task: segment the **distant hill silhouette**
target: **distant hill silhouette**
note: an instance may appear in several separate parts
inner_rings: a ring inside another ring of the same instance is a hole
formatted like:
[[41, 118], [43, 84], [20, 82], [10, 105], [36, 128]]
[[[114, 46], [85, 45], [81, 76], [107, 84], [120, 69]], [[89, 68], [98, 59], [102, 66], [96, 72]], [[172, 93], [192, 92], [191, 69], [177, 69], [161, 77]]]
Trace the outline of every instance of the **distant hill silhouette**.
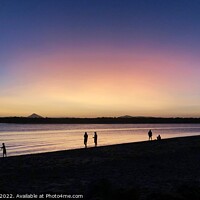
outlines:
[[124, 115], [126, 116], [121, 116], [117, 118], [132, 118], [134, 116]]
[[33, 115], [28, 116], [28, 118], [43, 118], [43, 117], [35, 113], [31, 114]]

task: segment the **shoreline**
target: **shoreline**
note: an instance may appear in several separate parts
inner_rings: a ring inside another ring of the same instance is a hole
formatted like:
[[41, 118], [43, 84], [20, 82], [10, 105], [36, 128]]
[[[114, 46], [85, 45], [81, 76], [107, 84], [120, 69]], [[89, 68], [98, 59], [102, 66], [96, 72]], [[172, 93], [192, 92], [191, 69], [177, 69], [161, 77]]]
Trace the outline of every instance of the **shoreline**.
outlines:
[[[105, 145], [101, 145], [96, 147], [92, 146], [86, 147], [88, 148], [83, 147], [79, 148], [66, 149], [53, 151], [46, 152], [34, 153], [25, 154], [17, 155], [13, 155], [6, 157], [9, 158], [14, 157], [31, 156], [43, 155], [45, 156], [47, 154], [61, 153], [66, 152], [66, 153], [72, 151], [78, 151], [83, 150], [83, 151], [87, 149], [100, 148], [109, 148], [109, 147], [111, 148], [117, 146], [127, 145], [140, 144], [144, 144], [142, 143], [157, 141], [157, 139], [153, 139], [152, 141], [147, 140], [131, 142], [115, 144]], [[182, 136], [167, 138], [163, 138], [161, 141], [177, 139], [186, 138], [196, 137], [200, 137], [200, 135], [193, 135], [189, 136]], [[0, 152], [0, 159], [2, 158], [1, 151]], [[7, 149], [8, 153], [9, 152], [8, 150], [10, 149]]]
[[[0, 159], [0, 168], [1, 172], [0, 177], [0, 193], [5, 194], [45, 194], [49, 193], [64, 194], [83, 194], [86, 199], [94, 199], [98, 197], [101, 199], [106, 199], [106, 196], [112, 195], [107, 199], [117, 199], [116, 196], [124, 196], [128, 195], [134, 196], [134, 199], [168, 199], [184, 199], [183, 194], [185, 192], [200, 196], [200, 136], [191, 136], [187, 137], [183, 137], [164, 139], [160, 141], [156, 140], [121, 144], [97, 147], [58, 151], [45, 153], [14, 156]], [[182, 186], [186, 189], [181, 190]]]

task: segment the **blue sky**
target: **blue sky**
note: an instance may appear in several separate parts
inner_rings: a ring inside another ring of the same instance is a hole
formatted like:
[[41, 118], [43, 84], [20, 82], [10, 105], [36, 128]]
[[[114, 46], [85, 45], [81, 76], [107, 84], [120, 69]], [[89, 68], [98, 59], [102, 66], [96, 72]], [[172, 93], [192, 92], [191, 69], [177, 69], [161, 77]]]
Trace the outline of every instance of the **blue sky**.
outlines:
[[[1, 104], [5, 108], [0, 115], [26, 115], [33, 110], [44, 115], [57, 116], [89, 116], [92, 111], [92, 116], [109, 116], [125, 114], [136, 115], [188, 116], [199, 116], [200, 106], [198, 102], [200, 99], [198, 83], [199, 72], [200, 30], [199, 20], [200, 16], [200, 2], [187, 0], [122, 0], [42, 0], [0, 0], [0, 7], [0, 90]], [[123, 89], [117, 86], [117, 82], [126, 82], [130, 79], [129, 83], [135, 85], [133, 92], [123, 93]], [[144, 100], [146, 90], [150, 97], [157, 96], [157, 100], [153, 100], [146, 104]], [[119, 99], [122, 92], [127, 98], [112, 104], [115, 98]], [[145, 81], [141, 83], [141, 80], [150, 80], [155, 87], [151, 87]], [[97, 92], [92, 97], [93, 85], [96, 85]], [[32, 98], [39, 93], [37, 102], [32, 102]], [[57, 112], [56, 106], [62, 101], [60, 111]], [[71, 91], [76, 85], [77, 91], [76, 95]], [[73, 108], [68, 112], [67, 108], [71, 104]], [[108, 85], [109, 91], [104, 87], [104, 83]], [[23, 106], [19, 102], [29, 102]], [[50, 88], [58, 88], [56, 92]], [[44, 96], [45, 90], [49, 93]], [[82, 77], [88, 81], [83, 82]], [[87, 92], [83, 92], [83, 86]], [[139, 91], [145, 91], [141, 95]], [[77, 102], [77, 98], [83, 100]], [[91, 76], [95, 79], [95, 83]], [[113, 95], [109, 96], [114, 91]]]

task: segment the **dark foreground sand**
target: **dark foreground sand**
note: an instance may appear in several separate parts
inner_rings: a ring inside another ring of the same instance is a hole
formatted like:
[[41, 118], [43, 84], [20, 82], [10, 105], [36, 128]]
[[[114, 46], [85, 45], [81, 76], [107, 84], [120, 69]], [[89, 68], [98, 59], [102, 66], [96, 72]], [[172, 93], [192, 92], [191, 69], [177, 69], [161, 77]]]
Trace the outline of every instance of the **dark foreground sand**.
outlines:
[[200, 200], [200, 136], [169, 139], [159, 141], [150, 141], [110, 146], [85, 149], [62, 151], [49, 153], [2, 158], [0, 160], [0, 193], [25, 194], [45, 194], [49, 193], [56, 194], [83, 194], [85, 199], [154, 199], [177, 199]]

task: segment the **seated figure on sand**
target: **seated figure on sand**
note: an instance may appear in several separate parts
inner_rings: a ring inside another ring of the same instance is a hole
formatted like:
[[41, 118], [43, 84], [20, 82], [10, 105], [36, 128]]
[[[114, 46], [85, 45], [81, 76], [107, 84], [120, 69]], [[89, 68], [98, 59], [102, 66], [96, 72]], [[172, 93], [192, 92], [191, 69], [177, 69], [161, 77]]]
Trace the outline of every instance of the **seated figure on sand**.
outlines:
[[161, 136], [159, 134], [157, 137], [157, 140], [161, 140]]

